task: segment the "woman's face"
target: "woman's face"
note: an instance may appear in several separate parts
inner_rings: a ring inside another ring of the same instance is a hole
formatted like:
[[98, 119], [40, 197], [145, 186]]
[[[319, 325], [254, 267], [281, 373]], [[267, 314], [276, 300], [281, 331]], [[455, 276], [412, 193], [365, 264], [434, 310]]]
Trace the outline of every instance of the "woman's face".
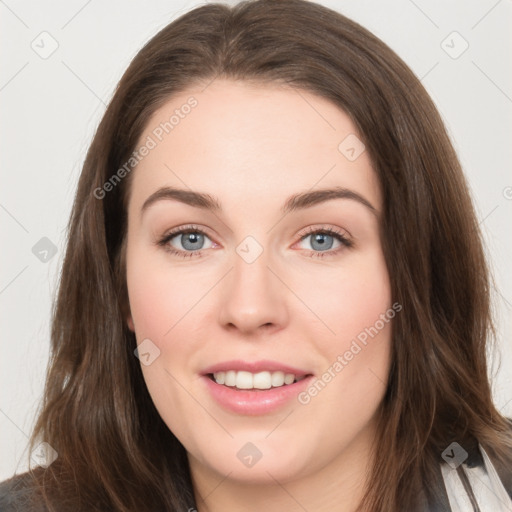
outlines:
[[333, 468], [350, 467], [367, 458], [378, 408], [385, 392], [390, 364], [391, 320], [398, 308], [392, 308], [388, 275], [379, 238], [379, 222], [382, 200], [376, 173], [349, 117], [330, 102], [307, 92], [217, 79], [204, 90], [196, 87], [174, 97], [154, 114], [138, 144], [140, 161], [134, 169], [128, 216], [127, 281], [131, 314], [127, 322], [136, 335], [145, 383], [163, 420], [186, 448], [193, 474], [235, 478], [241, 482], [291, 481]]

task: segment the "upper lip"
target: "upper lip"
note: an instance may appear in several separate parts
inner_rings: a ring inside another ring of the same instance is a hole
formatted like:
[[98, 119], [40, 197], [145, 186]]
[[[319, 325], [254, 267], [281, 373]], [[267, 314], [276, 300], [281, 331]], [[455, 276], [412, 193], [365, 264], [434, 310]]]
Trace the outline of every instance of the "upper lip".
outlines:
[[286, 374], [294, 374], [297, 378], [311, 374], [308, 372], [276, 361], [266, 360], [253, 361], [231, 360], [214, 364], [204, 369], [202, 373], [205, 375], [216, 373], [222, 371], [227, 371], [231, 370], [236, 371], [247, 371], [252, 373], [256, 373], [264, 371], [269, 371], [273, 372], [277, 371], [281, 371]]

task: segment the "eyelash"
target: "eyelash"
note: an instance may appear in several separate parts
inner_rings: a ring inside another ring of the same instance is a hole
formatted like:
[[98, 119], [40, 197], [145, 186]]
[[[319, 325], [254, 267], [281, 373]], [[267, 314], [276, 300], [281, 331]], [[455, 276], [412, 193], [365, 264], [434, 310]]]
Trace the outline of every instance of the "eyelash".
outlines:
[[[199, 233], [206, 236], [209, 236], [204, 230], [194, 225], [188, 225], [172, 231], [164, 235], [156, 244], [162, 247], [168, 252], [173, 255], [180, 256], [184, 258], [196, 256], [202, 258], [204, 250], [192, 251], [183, 251], [175, 249], [169, 245], [170, 240], [179, 235], [189, 233]], [[317, 234], [326, 234], [334, 237], [343, 245], [337, 249], [326, 251], [310, 251], [309, 257], [314, 257], [323, 258], [337, 255], [340, 251], [353, 246], [353, 242], [335, 228], [314, 228], [310, 227], [301, 236], [299, 241], [303, 240], [309, 236]]]

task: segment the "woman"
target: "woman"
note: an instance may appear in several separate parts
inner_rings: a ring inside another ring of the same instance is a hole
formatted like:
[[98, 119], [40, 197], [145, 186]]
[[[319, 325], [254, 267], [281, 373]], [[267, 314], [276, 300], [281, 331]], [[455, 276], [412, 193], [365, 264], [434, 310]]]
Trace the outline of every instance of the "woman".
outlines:
[[359, 25], [324, 7], [301, 0], [257, 0], [230, 7], [212, 4], [197, 8], [168, 25], [141, 50], [126, 71], [96, 133], [83, 168], [69, 226], [69, 238], [52, 328], [52, 357], [43, 406], [31, 441], [42, 466], [3, 484], [4, 508], [34, 510], [294, 510], [383, 511], [508, 510], [512, 505], [512, 423], [499, 414], [492, 401], [485, 354], [490, 333], [489, 282], [478, 225], [460, 165], [434, 105], [415, 76], [387, 46]]

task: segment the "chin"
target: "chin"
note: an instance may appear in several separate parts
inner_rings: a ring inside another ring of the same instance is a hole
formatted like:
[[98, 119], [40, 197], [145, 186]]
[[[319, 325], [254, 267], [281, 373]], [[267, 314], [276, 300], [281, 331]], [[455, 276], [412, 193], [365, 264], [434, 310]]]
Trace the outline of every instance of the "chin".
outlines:
[[236, 435], [234, 439], [227, 440], [223, 443], [214, 441], [208, 446], [198, 445], [199, 457], [192, 456], [196, 463], [210, 468], [210, 470], [224, 477], [228, 474], [230, 479], [241, 483], [266, 484], [278, 482], [282, 483], [304, 477], [309, 472], [314, 470], [314, 450], [307, 450], [303, 442], [288, 440], [288, 442], [284, 441], [282, 436], [276, 436], [276, 440], [264, 439], [268, 435], [268, 431], [257, 436]]

